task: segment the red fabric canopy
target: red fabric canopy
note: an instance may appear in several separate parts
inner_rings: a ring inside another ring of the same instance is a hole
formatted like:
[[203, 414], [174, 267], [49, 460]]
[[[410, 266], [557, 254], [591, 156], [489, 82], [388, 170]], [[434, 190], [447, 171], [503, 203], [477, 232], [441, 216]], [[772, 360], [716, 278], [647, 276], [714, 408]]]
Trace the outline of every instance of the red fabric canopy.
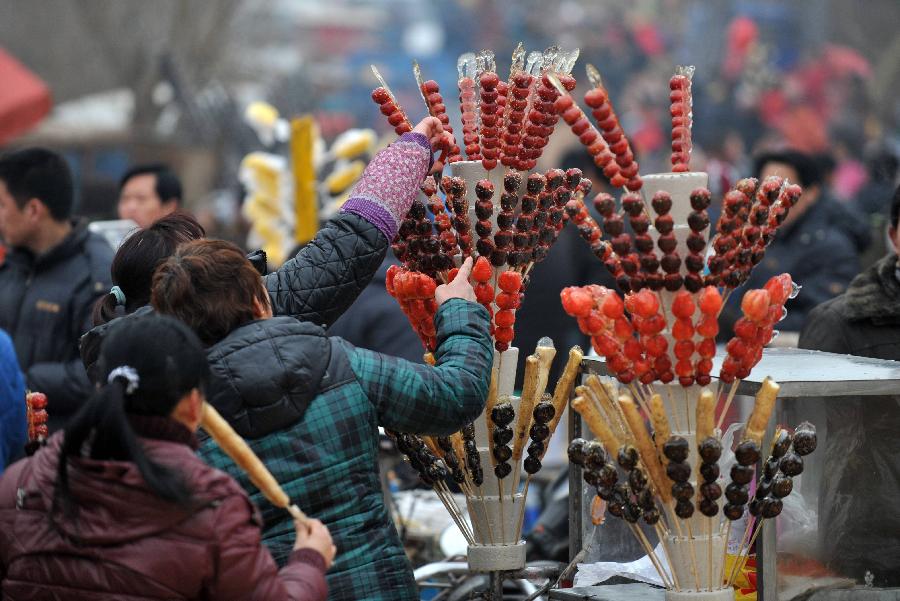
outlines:
[[0, 47], [0, 146], [15, 137], [24, 133], [36, 125], [49, 113], [52, 103], [50, 91], [46, 84]]

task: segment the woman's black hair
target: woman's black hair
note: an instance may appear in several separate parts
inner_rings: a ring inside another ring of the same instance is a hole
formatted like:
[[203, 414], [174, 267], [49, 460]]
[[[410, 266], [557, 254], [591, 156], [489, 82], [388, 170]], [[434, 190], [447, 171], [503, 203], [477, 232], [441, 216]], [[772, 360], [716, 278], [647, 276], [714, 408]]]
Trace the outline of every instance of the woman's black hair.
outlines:
[[121, 289], [125, 297], [125, 305], [121, 310], [117, 298], [113, 293], [109, 293], [99, 299], [94, 306], [92, 317], [94, 326], [106, 323], [119, 316], [132, 313], [138, 309], [149, 304], [152, 284], [152, 276], [157, 266], [175, 252], [176, 248], [182, 244], [205, 237], [205, 230], [193, 216], [182, 212], [175, 212], [161, 218], [146, 228], [135, 231], [122, 243], [115, 255], [110, 268], [112, 282]]
[[[148, 487], [161, 498], [184, 505], [190, 500], [190, 491], [178, 473], [147, 458], [129, 422], [128, 416], [169, 416], [180, 400], [193, 389], [205, 390], [209, 377], [209, 368], [203, 347], [195, 334], [185, 325], [170, 317], [152, 314], [123, 320], [114, 326], [100, 349], [101, 380], [105, 383], [71, 420], [64, 430], [53, 502], [54, 507], [73, 515], [77, 507], [69, 486], [69, 459], [82, 457], [85, 452], [90, 459], [126, 461], [136, 464]], [[124, 373], [108, 381], [110, 373], [118, 368], [118, 372], [130, 372], [137, 375], [136, 385]]]

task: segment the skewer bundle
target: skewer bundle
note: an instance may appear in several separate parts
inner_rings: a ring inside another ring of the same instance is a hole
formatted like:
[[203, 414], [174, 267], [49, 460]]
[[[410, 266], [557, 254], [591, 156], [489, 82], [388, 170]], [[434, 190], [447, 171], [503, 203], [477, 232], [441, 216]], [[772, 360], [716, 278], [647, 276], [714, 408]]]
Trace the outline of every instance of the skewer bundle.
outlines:
[[27, 432], [27, 441], [25, 447], [25, 453], [29, 456], [36, 452], [38, 448], [45, 444], [49, 433], [47, 422], [49, 417], [46, 409], [48, 400], [45, 394], [41, 392], [36, 392], [26, 391], [25, 400]]
[[[713, 429], [713, 395], [707, 390], [697, 407], [696, 431], [687, 436], [669, 435], [669, 422], [664, 412], [651, 411], [652, 436], [639, 412], [629, 391], [618, 393], [603, 385], [596, 376], [588, 376], [587, 385], [578, 388], [572, 404], [598, 441], [572, 440], [568, 450], [570, 461], [583, 468], [584, 482], [596, 488], [597, 496], [606, 501], [609, 514], [627, 521], [655, 565], [665, 586], [673, 590], [713, 591], [732, 584], [765, 520], [776, 517], [793, 488], [792, 477], [803, 471], [802, 457], [816, 449], [815, 427], [805, 422], [797, 427], [792, 438], [784, 429], [775, 436], [770, 457], [758, 476], [755, 467], [760, 458], [759, 440], [773, 409], [778, 386], [767, 379], [757, 396], [754, 410], [746, 425], [744, 439], [735, 450], [736, 462], [729, 473], [731, 481], [725, 488], [724, 520], [719, 515], [724, 478], [720, 474], [719, 461], [724, 450], [717, 431]], [[733, 522], [749, 515], [748, 522], [733, 571], [725, 574], [725, 545]], [[644, 534], [635, 526], [641, 518], [655, 529], [670, 567], [664, 567]], [[755, 476], [759, 479], [747, 512], [744, 508], [750, 498], [749, 486]], [[695, 529], [706, 529], [706, 536], [697, 535]], [[619, 469], [609, 460], [614, 456]]]

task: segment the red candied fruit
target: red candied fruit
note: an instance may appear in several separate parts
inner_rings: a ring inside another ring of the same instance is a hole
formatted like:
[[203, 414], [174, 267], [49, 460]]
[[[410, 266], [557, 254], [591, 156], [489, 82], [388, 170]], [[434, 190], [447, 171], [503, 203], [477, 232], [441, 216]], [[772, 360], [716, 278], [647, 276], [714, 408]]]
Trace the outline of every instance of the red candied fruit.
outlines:
[[789, 274], [786, 273], [774, 276], [765, 284], [764, 288], [769, 292], [771, 304], [784, 305], [788, 299], [793, 289], [793, 281]]
[[500, 309], [518, 309], [520, 302], [518, 293], [512, 293], [502, 292], [497, 295], [495, 302]]
[[472, 269], [472, 279], [477, 282], [484, 283], [489, 281], [493, 274], [492, 268], [487, 258], [481, 255], [476, 261]]
[[705, 315], [718, 315], [722, 307], [723, 302], [720, 294], [717, 288], [713, 286], [707, 286], [700, 292], [699, 301], [699, 305], [701, 312]]
[[494, 319], [494, 323], [499, 327], [512, 327], [515, 322], [515, 313], [511, 310], [501, 310], [496, 313]]
[[746, 292], [742, 300], [741, 305], [742, 311], [747, 318], [755, 323], [760, 324], [765, 322], [769, 307], [771, 298], [769, 292], [765, 289], [754, 289]]
[[577, 317], [586, 317], [590, 312], [594, 304], [594, 299], [590, 292], [584, 288], [572, 287], [568, 287], [561, 292], [561, 297], [564, 309], [568, 314]]
[[495, 328], [494, 337], [497, 342], [507, 343], [511, 343], [514, 335], [514, 331], [512, 327], [505, 327], [499, 326]]
[[691, 317], [695, 311], [695, 305], [692, 294], [688, 291], [682, 290], [675, 295], [672, 305], [672, 313], [677, 317], [687, 319]]
[[691, 319], [677, 319], [673, 327], [672, 332], [673, 337], [677, 340], [688, 340], [694, 336], [694, 328], [690, 320]]
[[622, 299], [616, 294], [609, 294], [603, 302], [602, 307], [602, 311], [605, 316], [611, 319], [617, 319], [623, 316], [625, 307]]
[[704, 338], [715, 338], [719, 331], [719, 326], [717, 320], [714, 315], [705, 315], [696, 326], [696, 331]]
[[633, 313], [635, 313], [641, 317], [648, 318], [657, 314], [659, 310], [659, 301], [657, 295], [648, 289], [644, 289], [632, 296]]
[[494, 299], [494, 294], [495, 292], [493, 286], [487, 283], [478, 283], [473, 287], [476, 299], [480, 304], [490, 304]]
[[620, 351], [621, 347], [618, 341], [608, 334], [606, 332], [592, 337], [592, 343], [596, 351], [605, 358], [613, 355]]
[[517, 272], [509, 270], [501, 273], [497, 282], [499, 287], [502, 291], [511, 293], [516, 292], [520, 289], [522, 280], [521, 275]]
[[379, 87], [374, 89], [372, 93], [372, 98], [376, 103], [380, 105], [385, 103], [391, 100], [389, 92], [383, 87]]

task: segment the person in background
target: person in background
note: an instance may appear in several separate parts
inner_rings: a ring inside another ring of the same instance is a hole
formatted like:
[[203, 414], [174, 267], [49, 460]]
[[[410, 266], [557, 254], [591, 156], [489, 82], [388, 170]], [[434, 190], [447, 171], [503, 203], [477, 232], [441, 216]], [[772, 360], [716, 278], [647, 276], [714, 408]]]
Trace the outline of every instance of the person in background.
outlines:
[[873, 264], [890, 250], [889, 242], [885, 235], [888, 226], [887, 219], [892, 194], [896, 185], [898, 169], [900, 162], [895, 154], [887, 147], [880, 145], [871, 149], [866, 155], [865, 163], [868, 176], [868, 181], [858, 193], [851, 206], [856, 213], [863, 216], [869, 223], [872, 240], [872, 244], [861, 260], [864, 269]]
[[2, 475], [4, 468], [22, 455], [27, 441], [27, 430], [24, 381], [19, 367], [12, 341], [6, 333], [0, 330], [0, 475]]
[[387, 256], [370, 283], [362, 292], [357, 300], [328, 330], [329, 336], [336, 336], [344, 339], [354, 345], [422, 364], [425, 350], [418, 336], [396, 300], [386, 290], [386, 271], [393, 265], [400, 265], [393, 252], [389, 250]]
[[[862, 581], [866, 572], [871, 571], [875, 577], [874, 584], [881, 587], [900, 587], [900, 510], [893, 501], [900, 492], [900, 444], [897, 437], [900, 426], [900, 395], [860, 398], [824, 403], [827, 428], [824, 464], [828, 469], [819, 498], [819, 532], [826, 563], [839, 573]], [[879, 261], [855, 277], [845, 293], [813, 309], [800, 336], [799, 347], [809, 349], [900, 361], [900, 215], [900, 190], [899, 186], [893, 194], [888, 232], [892, 250]]]
[[[832, 201], [822, 197], [821, 179], [815, 163], [809, 156], [795, 151], [763, 153], [755, 159], [755, 172], [761, 183], [767, 176], [776, 175], [802, 185], [803, 193], [766, 251], [763, 261], [756, 266], [742, 290], [761, 288], [771, 276], [785, 272], [790, 273], [796, 283], [802, 286], [801, 293], [787, 304], [788, 316], [778, 324], [778, 330], [800, 332], [809, 313], [815, 306], [844, 292], [849, 283], [859, 270], [858, 250], [847, 232], [832, 222], [834, 215], [827, 204]], [[734, 322], [741, 316], [740, 303], [743, 293], [739, 292], [731, 296], [722, 313], [720, 338], [730, 339]]]
[[91, 309], [96, 299], [110, 289], [109, 267], [114, 253], [102, 236], [90, 232], [85, 221], [72, 219], [74, 196], [71, 172], [61, 156], [46, 149], [28, 148], [0, 157], [0, 234], [11, 248], [0, 268], [0, 329], [7, 331], [13, 340], [20, 367], [24, 373], [27, 388], [45, 393], [48, 398], [49, 427], [51, 431], [60, 428], [89, 396], [91, 388], [79, 355], [78, 339], [90, 326]]
[[327, 592], [324, 574], [336, 554], [328, 530], [319, 522], [293, 523], [293, 550], [286, 566], [279, 571], [267, 549], [260, 542], [260, 515], [236, 481], [224, 473], [207, 465], [194, 453], [210, 371], [202, 345], [191, 330], [173, 318], [153, 315], [131, 320], [111, 334], [101, 349], [104, 383], [67, 426], [33, 456], [15, 464], [0, 478], [0, 586], [4, 599], [172, 599], [325, 601]]
[[146, 228], [159, 219], [179, 209], [182, 202], [182, 185], [175, 173], [166, 165], [157, 163], [133, 166], [120, 179], [119, 188], [118, 213], [119, 219], [130, 219], [142, 228]]

